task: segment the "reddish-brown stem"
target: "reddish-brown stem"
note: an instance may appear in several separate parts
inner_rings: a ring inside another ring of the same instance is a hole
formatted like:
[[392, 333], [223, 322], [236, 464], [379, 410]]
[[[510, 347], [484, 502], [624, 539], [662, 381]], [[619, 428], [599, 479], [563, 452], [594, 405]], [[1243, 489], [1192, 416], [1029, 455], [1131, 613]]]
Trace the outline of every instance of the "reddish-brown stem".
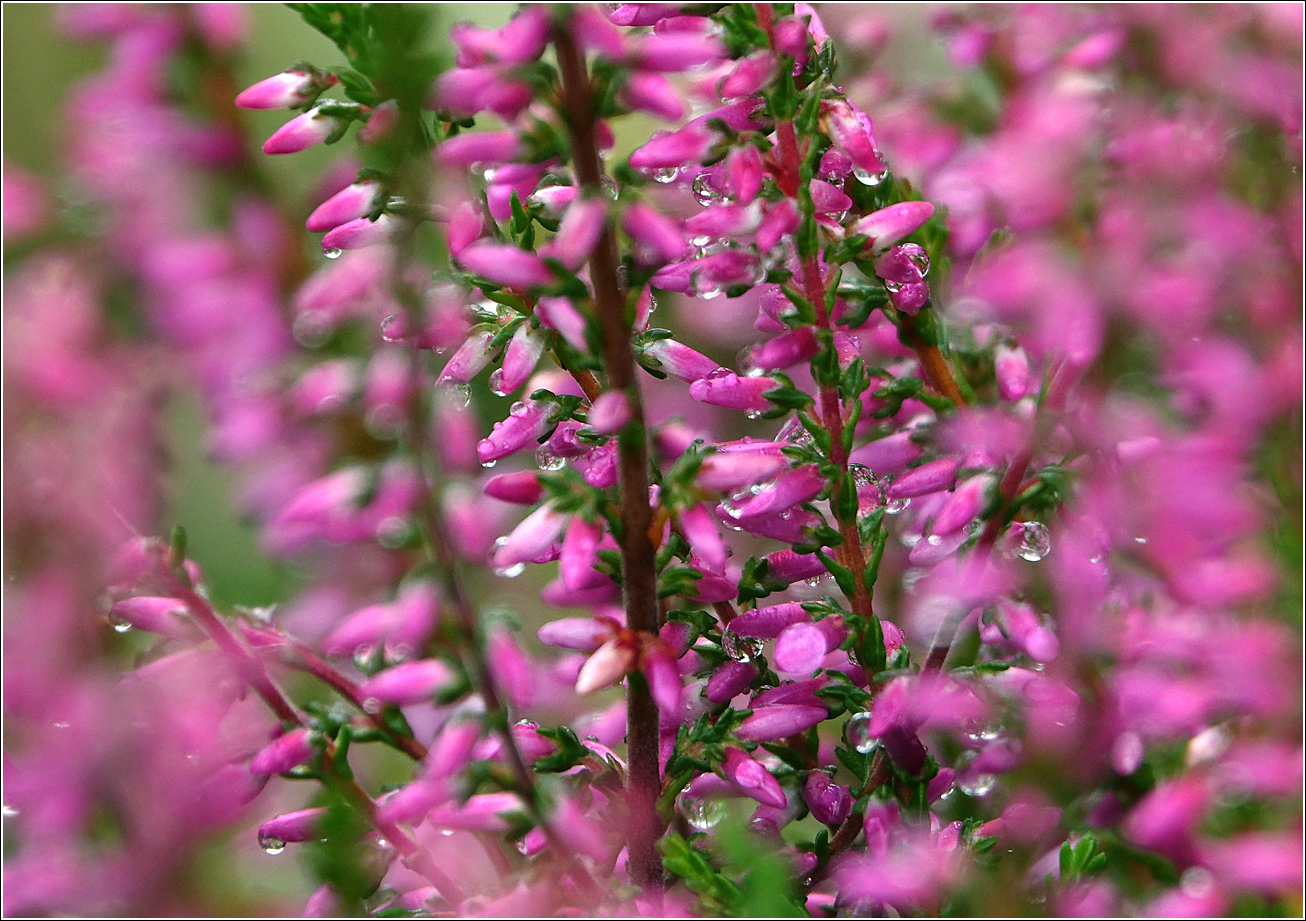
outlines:
[[[864, 819], [861, 813], [853, 810], [830, 839], [828, 856], [826, 866], [839, 854], [851, 846], [864, 827]], [[889, 779], [889, 774], [884, 749], [879, 749], [873, 758], [867, 780], [858, 796], [863, 796], [875, 790]]]
[[908, 343], [915, 351], [921, 364], [927, 383], [936, 391], [951, 400], [958, 406], [964, 405], [968, 402], [958, 387], [950, 366], [937, 345], [924, 342], [920, 334], [915, 316], [900, 314], [901, 328]]
[[[616, 242], [610, 227], [606, 227], [589, 261], [597, 317], [602, 332], [604, 365], [609, 389], [626, 393], [632, 418], [618, 437], [623, 600], [629, 629], [655, 635], [659, 627], [654, 544], [648, 532], [654, 516], [648, 500], [649, 485], [647, 435], [618, 266]], [[650, 892], [661, 891], [664, 873], [655, 843], [663, 830], [655, 808], [661, 785], [659, 758], [659, 714], [645, 682], [636, 674], [627, 683], [628, 799], [631, 817], [628, 850], [631, 881]], [[586, 195], [601, 195], [603, 174], [595, 137], [596, 120], [589, 74], [566, 23], [560, 23], [553, 34], [562, 83], [562, 102], [576, 175]]]

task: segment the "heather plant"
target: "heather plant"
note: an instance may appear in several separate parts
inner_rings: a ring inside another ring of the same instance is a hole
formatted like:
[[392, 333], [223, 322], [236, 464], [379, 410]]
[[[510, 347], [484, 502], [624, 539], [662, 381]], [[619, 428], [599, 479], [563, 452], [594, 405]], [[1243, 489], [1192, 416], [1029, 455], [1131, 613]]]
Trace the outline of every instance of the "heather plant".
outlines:
[[[69, 7], [68, 32], [110, 46], [109, 64], [68, 103], [70, 169], [97, 231], [57, 247], [40, 183], [5, 165], [6, 339], [5, 906], [10, 913], [187, 912], [192, 903], [168, 894], [211, 834], [240, 824], [274, 862], [298, 859], [314, 881], [307, 915], [1229, 915], [1301, 910], [1301, 16], [1287, 7], [985, 7], [936, 17], [952, 62], [943, 76], [894, 77], [892, 29], [865, 9], [797, 4], [522, 6], [501, 27], [451, 26], [447, 61], [429, 40], [445, 12], [411, 5], [289, 4], [339, 51], [242, 87], [232, 77], [245, 26], [239, 7]], [[233, 470], [265, 553], [293, 569], [293, 585], [273, 607], [216, 604], [181, 523], [160, 520], [158, 420], [165, 393], [190, 386], [202, 397], [210, 454]], [[301, 212], [280, 204], [262, 162], [325, 144], [346, 151]], [[287, 121], [251, 154], [240, 109], [283, 110]], [[104, 651], [146, 635], [130, 668]]]

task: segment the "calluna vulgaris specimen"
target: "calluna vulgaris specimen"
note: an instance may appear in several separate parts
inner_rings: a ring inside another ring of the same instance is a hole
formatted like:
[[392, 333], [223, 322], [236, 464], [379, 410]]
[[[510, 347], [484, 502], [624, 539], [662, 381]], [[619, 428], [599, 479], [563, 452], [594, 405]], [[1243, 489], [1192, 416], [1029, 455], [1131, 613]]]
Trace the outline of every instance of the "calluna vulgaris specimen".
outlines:
[[[1247, 914], [1301, 909], [1300, 572], [1301, 16], [1294, 6], [984, 8], [937, 18], [956, 69], [952, 83], [905, 90], [875, 61], [890, 35], [868, 12], [797, 4], [524, 6], [500, 29], [453, 26], [451, 67], [423, 50], [430, 10], [394, 5], [290, 4], [338, 47], [342, 60], [294, 64], [242, 91], [231, 76], [244, 14], [232, 6], [67, 8], [68, 32], [111, 45], [109, 65], [75, 94], [66, 117], [82, 238], [39, 248], [51, 218], [39, 182], [5, 165], [6, 361], [5, 908], [10, 913], [188, 912], [169, 892], [207, 834], [255, 816], [261, 848], [302, 853], [319, 884], [307, 913], [460, 914]], [[302, 586], [276, 608], [217, 610], [181, 531], [160, 540], [154, 417], [186, 373], [203, 395], [213, 456], [235, 467], [267, 553], [297, 563]], [[265, 154], [358, 142], [292, 226], [272, 202], [260, 159], [243, 150], [239, 107], [287, 111]], [[125, 675], [104, 666], [108, 626], [156, 636]], [[310, 231], [329, 262], [300, 257]]]

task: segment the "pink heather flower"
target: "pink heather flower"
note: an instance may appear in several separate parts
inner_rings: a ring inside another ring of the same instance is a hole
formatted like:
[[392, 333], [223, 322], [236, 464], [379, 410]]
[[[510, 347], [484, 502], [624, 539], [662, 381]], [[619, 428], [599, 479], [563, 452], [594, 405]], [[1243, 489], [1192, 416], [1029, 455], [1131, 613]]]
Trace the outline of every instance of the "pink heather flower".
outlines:
[[697, 126], [690, 124], [674, 132], [659, 132], [654, 134], [650, 140], [631, 154], [629, 160], [631, 167], [643, 171], [683, 167], [687, 164], [701, 161], [716, 141], [716, 133], [705, 126]]
[[495, 424], [490, 435], [477, 444], [477, 456], [482, 464], [488, 464], [515, 453], [533, 442], [547, 431], [551, 405], [543, 400], [517, 404], [505, 420]]
[[849, 227], [848, 234], [868, 238], [868, 245], [874, 255], [883, 252], [891, 246], [917, 230], [929, 220], [935, 210], [933, 204], [921, 201], [905, 201], [885, 208], [859, 219]]
[[501, 569], [533, 561], [544, 553], [561, 534], [569, 516], [559, 512], [550, 504], [545, 504], [525, 518], [495, 550], [491, 559], [492, 565]]
[[825, 720], [829, 714], [825, 708], [794, 704], [774, 704], [757, 708], [735, 729], [735, 736], [742, 741], [776, 741], [798, 733], [803, 733]]
[[670, 82], [660, 74], [636, 71], [629, 74], [624, 85], [618, 94], [619, 101], [628, 108], [634, 111], [643, 111], [669, 121], [678, 121], [684, 116], [684, 108], [677, 92]]
[[589, 410], [587, 421], [590, 428], [599, 433], [609, 435], [615, 434], [627, 425], [632, 417], [630, 405], [626, 394], [621, 391], [606, 391], [598, 396]]
[[755, 368], [766, 370], [782, 370], [810, 360], [819, 351], [820, 347], [813, 328], [808, 325], [781, 334], [752, 348], [748, 354], [748, 364]]
[[932, 533], [940, 536], [950, 534], [964, 527], [982, 511], [990, 490], [996, 483], [996, 478], [988, 474], [982, 474], [968, 479], [959, 485], [943, 504], [936, 515], [931, 529]]
[[1179, 777], [1162, 783], [1149, 792], [1130, 812], [1122, 826], [1126, 838], [1138, 846], [1156, 851], [1176, 861], [1183, 862], [1191, 858], [1194, 841], [1193, 833], [1210, 803], [1211, 794], [1203, 779], [1196, 777]]
[[487, 228], [483, 211], [477, 203], [464, 202], [449, 217], [446, 241], [450, 255], [456, 260], [470, 246], [482, 237]]
[[524, 7], [508, 23], [495, 30], [481, 29], [467, 23], [457, 23], [450, 29], [450, 36], [458, 50], [458, 65], [467, 66], [494, 61], [513, 64], [524, 64], [535, 60], [541, 55], [549, 37], [551, 26], [551, 11], [546, 7]]
[[912, 316], [916, 315], [925, 305], [929, 298], [929, 289], [926, 283], [921, 282], [904, 285], [896, 290], [890, 290], [890, 299], [894, 306], [899, 312]]
[[762, 804], [783, 809], [787, 803], [782, 787], [773, 775], [763, 766], [742, 750], [733, 746], [728, 746], [725, 750], [725, 756], [722, 768], [725, 776], [739, 787], [744, 793]]
[[645, 648], [641, 670], [646, 678], [651, 693], [661, 712], [671, 715], [678, 714], [681, 708], [683, 695], [683, 684], [675, 652], [666, 643], [656, 642]]
[[345, 122], [337, 116], [320, 114], [319, 109], [315, 107], [286, 123], [273, 134], [263, 145], [263, 152], [270, 155], [295, 153], [323, 143], [344, 126]]
[[313, 736], [308, 728], [296, 728], [285, 733], [255, 755], [250, 764], [250, 771], [257, 775], [267, 775], [284, 773], [308, 761], [315, 755], [317, 748], [312, 744]]
[[1030, 372], [1028, 356], [1022, 348], [1000, 344], [994, 351], [994, 367], [1001, 399], [1011, 402], [1018, 401], [1028, 393], [1030, 382]]
[[366, 121], [358, 130], [357, 138], [360, 144], [368, 146], [375, 144], [390, 135], [398, 124], [399, 116], [398, 103], [394, 100], [388, 100], [378, 106], [371, 112]]
[[642, 347], [643, 357], [653, 359], [658, 369], [685, 382], [691, 383], [707, 377], [721, 369], [718, 364], [695, 350], [672, 339], [658, 339], [645, 343]]
[[812, 615], [802, 607], [802, 603], [794, 601], [758, 608], [740, 614], [731, 621], [730, 629], [740, 636], [763, 638], [775, 638], [785, 629], [791, 625], [799, 623], [810, 623]]
[[819, 667], [829, 649], [827, 638], [818, 625], [809, 623], [796, 623], [785, 628], [776, 639], [774, 654], [775, 665], [778, 670], [786, 672], [805, 672], [809, 674]]
[[941, 458], [921, 465], [901, 475], [892, 482], [885, 492], [889, 499], [905, 499], [942, 491], [951, 488], [961, 463], [957, 458]]
[[446, 166], [469, 167], [476, 163], [488, 164], [507, 163], [513, 161], [521, 152], [521, 141], [515, 132], [508, 130], [463, 133], [447, 139], [436, 148], [435, 155], [437, 163]]
[[578, 675], [575, 688], [577, 694], [588, 694], [617, 683], [633, 668], [637, 657], [637, 651], [619, 639], [615, 638], [604, 643], [585, 662]]
[[852, 204], [852, 200], [840, 190], [831, 184], [818, 179], [813, 179], [809, 184], [809, 189], [816, 214], [841, 214], [849, 209]]
[[364, 248], [386, 242], [397, 236], [406, 226], [404, 219], [392, 214], [385, 213], [373, 220], [366, 217], [355, 219], [336, 227], [324, 235], [322, 242], [323, 247], [327, 249], [347, 250]]
[[738, 61], [730, 73], [717, 84], [717, 91], [723, 100], [754, 95], [771, 82], [776, 70], [775, 55], [763, 49]]
[[[726, 160], [725, 169], [727, 189], [738, 204], [747, 205], [753, 202], [761, 191], [765, 174], [760, 152], [754, 145], [747, 145], [731, 151]], [[770, 248], [759, 245], [764, 253]]]
[[798, 59], [805, 57], [807, 50], [809, 32], [806, 24], [799, 19], [792, 17], [785, 17], [776, 21], [772, 31], [774, 44], [777, 51], [788, 56]]
[[826, 573], [824, 565], [815, 554], [799, 554], [787, 548], [767, 555], [766, 560], [770, 577], [776, 581], [788, 584], [822, 576]]
[[266, 109], [287, 108], [301, 105], [326, 88], [338, 82], [338, 78], [331, 74], [316, 75], [302, 70], [289, 70], [258, 82], [240, 93], [235, 100], [236, 105], [250, 109]]
[[774, 249], [784, 237], [792, 234], [799, 226], [801, 217], [794, 202], [789, 199], [785, 199], [768, 205], [756, 234], [756, 243], [761, 252], [766, 253]]
[[712, 514], [705, 505], [699, 503], [680, 512], [679, 519], [685, 537], [694, 553], [707, 568], [716, 572], [723, 572], [729, 551]]
[[645, 266], [655, 266], [682, 258], [688, 254], [689, 247], [679, 226], [673, 221], [646, 204], [636, 203], [626, 210], [622, 223], [623, 228], [635, 244], [635, 256]]
[[464, 383], [472, 379], [490, 362], [494, 352], [491, 346], [494, 336], [494, 330], [479, 329], [471, 334], [448, 361], [437, 380], [436, 385], [450, 383]]
[[502, 367], [491, 374], [490, 387], [497, 394], [505, 395], [518, 389], [529, 379], [543, 352], [545, 345], [545, 337], [537, 331], [532, 330], [529, 323], [523, 323], [514, 334], [505, 349]]
[[589, 198], [575, 201], [567, 208], [556, 235], [540, 251], [544, 257], [556, 259], [573, 272], [578, 270], [586, 261], [601, 237], [606, 223], [606, 204], [602, 198]]
[[854, 171], [869, 175], [878, 175], [886, 169], [876, 146], [869, 117], [855, 106], [845, 100], [829, 100], [821, 104], [822, 126], [835, 146], [851, 161]]
[[171, 636], [184, 632], [188, 625], [186, 620], [187, 608], [184, 602], [174, 598], [164, 597], [136, 596], [115, 602], [110, 611], [111, 621], [148, 632]]
[[846, 819], [853, 805], [853, 798], [848, 788], [834, 783], [823, 771], [814, 770], [809, 773], [803, 789], [803, 796], [814, 818], [829, 826], [838, 826]]
[[379, 206], [384, 194], [384, 188], [378, 180], [367, 179], [352, 184], [325, 201], [312, 212], [306, 221], [307, 229], [314, 232], [325, 232], [353, 220], [367, 216]]
[[696, 479], [699, 487], [712, 492], [731, 492], [748, 487], [771, 477], [784, 470], [789, 469], [789, 460], [781, 451], [781, 446], [773, 443], [755, 442], [743, 444], [718, 446], [718, 450], [704, 458]]
[[325, 807], [315, 807], [282, 814], [262, 824], [257, 831], [259, 841], [290, 843], [305, 842], [321, 837], [318, 825], [327, 811]]
[[542, 643], [560, 648], [570, 649], [589, 654], [595, 651], [606, 642], [614, 637], [620, 625], [617, 620], [606, 617], [597, 618], [587, 617], [566, 617], [552, 621], [539, 628], [536, 635]]
[[904, 469], [923, 453], [923, 449], [912, 440], [912, 433], [903, 431], [895, 433], [854, 449], [850, 456], [850, 463], [867, 467], [878, 475], [887, 475], [894, 474]]
[[394, 648], [406, 647], [411, 650], [420, 647], [434, 631], [439, 613], [439, 598], [434, 587], [426, 582], [415, 582], [400, 591], [399, 595], [393, 602], [365, 606], [347, 617], [322, 642], [322, 649], [329, 655], [352, 655], [362, 648], [384, 643]]
[[536, 471], [530, 470], [517, 473], [500, 474], [490, 478], [484, 485], [483, 490], [486, 495], [503, 502], [525, 505], [533, 505], [544, 496], [544, 488]]
[[578, 351], [584, 353], [589, 352], [585, 336], [587, 321], [568, 299], [556, 297], [544, 297], [537, 302], [535, 316], [543, 326], [560, 334], [566, 342]]
[[727, 702], [748, 689], [759, 674], [757, 667], [751, 664], [732, 660], [724, 663], [715, 670], [704, 689], [704, 696], [710, 701], [717, 703]]
[[566, 587], [574, 590], [594, 587], [607, 581], [608, 577], [594, 568], [598, 560], [597, 552], [603, 532], [598, 522], [587, 522], [580, 514], [572, 517], [566, 528], [559, 560], [559, 576]]
[[433, 695], [443, 688], [451, 687], [457, 680], [453, 669], [444, 662], [434, 659], [424, 659], [405, 662], [382, 671], [361, 684], [358, 689], [358, 696], [365, 704], [369, 701], [402, 706], [429, 701]]
[[724, 55], [725, 49], [715, 37], [706, 34], [687, 32], [663, 32], [640, 37], [633, 42], [633, 51], [627, 55], [629, 63], [640, 71], [681, 72], [701, 65], [714, 62]]
[[463, 268], [493, 283], [509, 287], [524, 288], [547, 286], [554, 281], [552, 272], [536, 255], [509, 244], [500, 244], [486, 241], [473, 244], [464, 250], [457, 259]]
[[828, 484], [815, 465], [809, 464], [780, 473], [769, 483], [742, 501], [732, 504], [732, 516], [741, 518], [782, 512], [794, 506], [812, 500]]
[[769, 409], [770, 405], [764, 395], [778, 386], [776, 381], [768, 377], [743, 377], [725, 369], [721, 369], [693, 382], [690, 387], [690, 396], [697, 401], [732, 409], [761, 413]]

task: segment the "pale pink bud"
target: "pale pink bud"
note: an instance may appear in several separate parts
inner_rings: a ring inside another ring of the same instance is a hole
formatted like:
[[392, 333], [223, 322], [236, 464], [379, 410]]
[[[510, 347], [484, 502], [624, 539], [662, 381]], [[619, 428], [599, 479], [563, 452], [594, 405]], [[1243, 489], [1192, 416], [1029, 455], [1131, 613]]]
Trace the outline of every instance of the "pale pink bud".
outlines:
[[639, 70], [667, 72], [681, 72], [703, 64], [714, 62], [725, 54], [725, 49], [715, 37], [707, 34], [688, 32], [664, 32], [645, 36], [636, 43], [634, 52], [628, 56], [629, 62]]
[[590, 409], [587, 422], [590, 428], [599, 433], [608, 435], [615, 434], [627, 425], [632, 417], [631, 409], [626, 394], [621, 391], [608, 391], [599, 395]]
[[358, 696], [362, 700], [402, 706], [429, 701], [435, 693], [454, 684], [457, 677], [449, 665], [439, 660], [427, 659], [404, 662], [380, 672], [361, 684], [358, 689]]
[[801, 218], [794, 201], [787, 198], [767, 206], [765, 213], [758, 227], [756, 239], [759, 250], [765, 253], [774, 249], [784, 237], [793, 233], [799, 226]]
[[512, 245], [484, 241], [470, 245], [456, 259], [466, 270], [496, 284], [518, 288], [525, 288], [549, 285], [553, 280], [553, 274], [537, 255]]
[[995, 349], [994, 360], [995, 373], [1001, 398], [1010, 402], [1017, 402], [1029, 392], [1030, 376], [1028, 356], [1023, 349], [1002, 344]]
[[[754, 201], [761, 190], [764, 177], [763, 165], [760, 153], [756, 147], [750, 144], [734, 149], [727, 157], [725, 166], [727, 188], [738, 204], [746, 205]], [[764, 252], [771, 247], [763, 247]]]
[[518, 156], [521, 150], [521, 140], [513, 130], [498, 130], [460, 134], [445, 140], [437, 148], [435, 153], [436, 161], [442, 165], [468, 167], [476, 163], [489, 164], [511, 162]]
[[704, 458], [696, 479], [701, 488], [714, 492], [730, 492], [750, 486], [789, 468], [789, 460], [781, 453], [779, 444], [755, 443], [747, 451], [720, 450]]
[[642, 348], [643, 356], [656, 360], [658, 369], [683, 381], [691, 383], [705, 378], [721, 369], [718, 364], [695, 350], [672, 339], [659, 339], [645, 343]]
[[273, 134], [264, 144], [263, 152], [270, 155], [285, 154], [298, 152], [323, 143], [345, 124], [339, 117], [319, 114], [319, 109], [315, 107], [286, 123]]
[[365, 217], [350, 221], [334, 228], [323, 236], [322, 244], [325, 249], [347, 250], [358, 249], [386, 242], [397, 236], [406, 225], [403, 219], [393, 214], [385, 213], [373, 220]]
[[810, 623], [812, 615], [802, 608], [801, 602], [785, 602], [780, 604], [764, 607], [741, 613], [730, 622], [730, 629], [740, 636], [763, 638], [774, 638], [791, 625], [802, 623]]
[[575, 349], [583, 353], [589, 351], [585, 336], [587, 321], [568, 299], [556, 297], [540, 298], [536, 306], [535, 315], [542, 325], [558, 333]]
[[551, 505], [545, 504], [525, 518], [495, 550], [492, 557], [492, 564], [497, 568], [504, 569], [523, 563], [532, 562], [544, 553], [561, 534], [569, 516], [559, 512]]
[[624, 50], [620, 33], [611, 20], [598, 10], [588, 6], [576, 6], [571, 15], [570, 26], [578, 44], [587, 52], [592, 52], [603, 58], [614, 60], [621, 57]]
[[516, 473], [497, 474], [485, 483], [483, 490], [486, 495], [504, 502], [525, 505], [533, 505], [544, 496], [544, 488], [536, 471], [529, 470]]
[[644, 171], [669, 168], [678, 168], [690, 163], [700, 163], [717, 139], [715, 133], [705, 126], [688, 125], [675, 132], [658, 132], [646, 143], [631, 154], [629, 162], [633, 168]]
[[823, 127], [833, 143], [852, 163], [854, 170], [873, 175], [881, 174], [886, 169], [873, 138], [871, 121], [867, 115], [849, 102], [842, 100], [829, 100], [821, 104], [821, 119]]
[[733, 504], [732, 517], [743, 518], [782, 512], [794, 506], [812, 500], [826, 485], [826, 481], [815, 464], [808, 464], [779, 474], [768, 484], [743, 501]]
[[164, 597], [136, 596], [115, 602], [110, 610], [109, 619], [115, 624], [164, 635], [175, 635], [186, 629], [187, 623], [184, 619], [188, 611], [184, 602], [174, 598]]
[[635, 256], [641, 264], [648, 266], [659, 265], [679, 259], [688, 254], [689, 247], [678, 224], [646, 204], [636, 203], [627, 209], [623, 218], [623, 228], [635, 244]]
[[895, 433], [862, 446], [852, 452], [849, 459], [851, 464], [864, 465], [879, 475], [892, 474], [903, 469], [923, 453], [923, 449], [911, 440], [912, 433], [904, 431]]
[[824, 565], [815, 554], [800, 554], [788, 549], [769, 553], [765, 558], [769, 567], [769, 578], [788, 584], [821, 576], [826, 573]]
[[325, 232], [353, 220], [368, 216], [381, 202], [384, 191], [382, 184], [376, 180], [369, 179], [354, 183], [329, 198], [315, 209], [306, 221], [307, 229], [314, 232]]
[[771, 407], [764, 395], [778, 386], [776, 381], [768, 377], [743, 377], [723, 369], [691, 383], [690, 397], [700, 402], [753, 413], [763, 413]]
[[314, 840], [321, 837], [318, 824], [327, 811], [325, 807], [315, 807], [279, 815], [261, 825], [258, 830], [258, 840], [269, 842], [294, 843]]
[[237, 106], [250, 109], [266, 109], [287, 108], [303, 104], [322, 90], [338, 82], [334, 75], [324, 74], [319, 78], [310, 72], [299, 70], [289, 70], [258, 82], [240, 93], [235, 100]]
[[306, 728], [296, 728], [283, 734], [255, 755], [250, 764], [250, 771], [257, 775], [281, 774], [309, 761], [317, 751], [312, 742], [312, 732]]
[[809, 773], [803, 789], [804, 798], [814, 818], [829, 826], [839, 826], [850, 813], [853, 803], [853, 798], [848, 788], [834, 783], [823, 771], [814, 770]]
[[759, 51], [738, 61], [730, 74], [718, 83], [717, 90], [722, 99], [731, 99], [752, 95], [758, 92], [770, 82], [775, 73], [776, 63], [773, 54], [768, 51]]
[[774, 653], [775, 665], [778, 671], [811, 673], [819, 667], [828, 650], [825, 634], [815, 625], [810, 623], [796, 623], [785, 628], [777, 638]]
[[776, 704], [758, 708], [739, 725], [735, 732], [736, 737], [743, 741], [775, 741], [798, 733], [802, 733], [824, 721], [829, 716], [826, 708], [792, 704]]
[[360, 144], [367, 145], [372, 145], [390, 135], [398, 123], [399, 117], [398, 103], [394, 100], [388, 100], [375, 108], [368, 117], [367, 121], [358, 131], [357, 138]]
[[543, 335], [530, 329], [529, 323], [523, 323], [516, 331], [506, 347], [502, 367], [491, 375], [491, 389], [498, 394], [505, 395], [516, 390], [529, 379], [543, 352], [545, 344]]
[[772, 30], [773, 42], [777, 51], [794, 58], [798, 58], [806, 54], [809, 33], [806, 24], [794, 17], [786, 17], [776, 21]]
[[515, 453], [533, 442], [547, 431], [550, 404], [541, 400], [521, 404], [512, 410], [507, 418], [495, 424], [490, 435], [477, 444], [477, 456], [482, 464], [488, 464]]
[[941, 458], [926, 463], [903, 474], [893, 481], [885, 492], [889, 499], [899, 499], [910, 498], [941, 491], [951, 488], [961, 461], [954, 458]]
[[724, 568], [729, 551], [713, 516], [707, 507], [700, 503], [681, 512], [679, 518], [684, 535], [694, 553], [707, 568], [720, 573]]
[[809, 184], [809, 190], [812, 197], [815, 213], [819, 215], [824, 214], [840, 214], [848, 210], [852, 204], [852, 200], [840, 190], [831, 184], [818, 179], [813, 179]]
[[595, 570], [595, 565], [598, 561], [597, 551], [603, 531], [597, 522], [587, 522], [581, 515], [575, 515], [568, 523], [559, 560], [559, 576], [567, 588], [574, 590], [593, 587], [606, 580], [607, 576]]
[[600, 198], [589, 198], [575, 201], [569, 206], [553, 239], [540, 250], [542, 256], [555, 259], [572, 271], [578, 270], [586, 261], [601, 237], [606, 223], [606, 203]]
[[773, 775], [763, 766], [742, 750], [733, 746], [728, 746], [725, 751], [725, 756], [722, 768], [726, 777], [734, 783], [750, 797], [765, 805], [783, 808], [787, 802], [782, 787]]
[[751, 664], [732, 660], [724, 663], [714, 671], [704, 690], [704, 695], [709, 701], [723, 704], [748, 689], [759, 674], [757, 667]]
[[467, 338], [446, 364], [437, 380], [437, 384], [456, 383], [465, 383], [477, 375], [490, 361], [494, 353], [491, 344], [495, 333], [490, 330], [477, 330]]
[[642, 669], [653, 697], [660, 711], [667, 714], [676, 714], [680, 711], [683, 693], [683, 685], [680, 673], [676, 663], [676, 658], [671, 649], [664, 644], [659, 643], [645, 654]]
[[595, 651], [605, 642], [612, 638], [615, 624], [613, 621], [588, 617], [571, 617], [554, 620], [539, 628], [537, 636], [541, 643], [560, 648], [575, 650], [589, 654]]
[[929, 220], [934, 211], [934, 205], [923, 201], [905, 201], [879, 210], [856, 221], [849, 229], [849, 234], [868, 238], [872, 253], [880, 253], [917, 230]]
[[482, 237], [486, 228], [483, 212], [479, 205], [471, 202], [465, 202], [456, 209], [449, 218], [446, 242], [450, 255], [457, 260], [466, 249]]
[[679, 8], [679, 4], [663, 3], [625, 3], [616, 5], [611, 11], [609, 15], [612, 22], [619, 26], [633, 26], [638, 27], [654, 25], [665, 18], [676, 15]]
[[752, 348], [748, 355], [748, 361], [753, 367], [765, 370], [781, 370], [809, 360], [819, 352], [820, 346], [813, 328], [808, 325], [786, 332]]
[[678, 121], [683, 117], [684, 111], [683, 105], [676, 91], [667, 79], [659, 74], [644, 72], [631, 72], [618, 95], [619, 101], [628, 108], [634, 111], [643, 111], [669, 121]]
[[588, 694], [619, 682], [633, 668], [636, 657], [636, 651], [615, 638], [605, 643], [586, 660], [578, 675], [575, 689], [578, 694]]
[[900, 312], [914, 317], [925, 305], [929, 298], [929, 289], [927, 284], [922, 282], [903, 285], [899, 288], [890, 291], [890, 299], [896, 309]]

